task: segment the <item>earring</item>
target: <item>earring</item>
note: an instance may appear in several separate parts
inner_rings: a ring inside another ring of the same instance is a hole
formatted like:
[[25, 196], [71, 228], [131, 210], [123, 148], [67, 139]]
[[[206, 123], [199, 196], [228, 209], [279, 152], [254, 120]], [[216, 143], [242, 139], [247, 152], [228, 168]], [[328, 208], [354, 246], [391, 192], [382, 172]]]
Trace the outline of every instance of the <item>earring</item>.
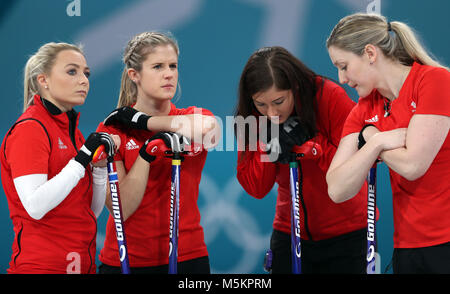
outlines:
[[48, 87], [49, 86], [45, 85], [45, 89], [48, 89]]

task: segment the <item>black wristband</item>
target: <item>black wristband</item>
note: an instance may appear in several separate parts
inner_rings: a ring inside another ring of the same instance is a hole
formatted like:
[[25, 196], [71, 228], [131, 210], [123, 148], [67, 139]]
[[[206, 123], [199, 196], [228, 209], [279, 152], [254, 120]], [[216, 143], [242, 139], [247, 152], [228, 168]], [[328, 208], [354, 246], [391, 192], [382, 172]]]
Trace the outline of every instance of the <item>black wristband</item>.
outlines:
[[78, 162], [85, 168], [86, 168], [89, 163], [90, 163], [92, 159], [89, 155], [84, 152], [77, 152], [79, 153], [75, 156], [74, 160]]
[[84, 143], [83, 145], [78, 152], [74, 159], [81, 164], [86, 168], [93, 158], [94, 153], [98, 147], [102, 144], [101, 137], [102, 135], [99, 133], [94, 133], [91, 133]]
[[366, 142], [363, 135], [363, 131], [368, 127], [371, 126], [375, 127], [375, 125], [371, 124], [367, 124], [364, 126], [363, 127], [359, 133], [358, 140], [358, 149], [360, 149], [364, 146]]
[[145, 160], [150, 163], [154, 161], [156, 158], [156, 156], [151, 155], [147, 153], [146, 149], [149, 142], [149, 140], [148, 139], [140, 149], [139, 151], [139, 155]]
[[136, 124], [138, 129], [147, 130], [148, 130], [147, 124], [148, 120], [152, 117], [140, 112], [139, 111], [139, 116], [137, 117]]

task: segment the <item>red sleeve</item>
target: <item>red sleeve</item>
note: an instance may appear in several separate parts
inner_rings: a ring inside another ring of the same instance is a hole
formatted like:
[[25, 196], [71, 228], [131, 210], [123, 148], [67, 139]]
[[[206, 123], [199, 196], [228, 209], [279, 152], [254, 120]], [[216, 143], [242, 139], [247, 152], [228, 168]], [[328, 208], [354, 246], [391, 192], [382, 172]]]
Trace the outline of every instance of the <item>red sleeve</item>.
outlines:
[[320, 146], [322, 150], [322, 155], [316, 160], [319, 167], [322, 171], [326, 174], [337, 149], [337, 147], [332, 144], [327, 137], [326, 137], [320, 133], [318, 133], [316, 137], [312, 139], [312, 140]]
[[35, 174], [48, 174], [48, 162], [51, 149], [47, 134], [41, 125], [37, 122], [31, 120], [22, 122], [15, 126], [15, 127], [7, 139], [6, 151], [5, 152], [7, 160], [11, 168], [12, 177], [15, 178], [26, 175]]
[[350, 99], [344, 89], [336, 85], [331, 94], [324, 97], [324, 100], [327, 105], [323, 107], [327, 112], [328, 120], [326, 121], [327, 125], [327, 132], [330, 143], [337, 147], [340, 141], [343, 127], [347, 118], [349, 114], [356, 104], [355, 102]]
[[415, 114], [432, 114], [450, 116], [450, 72], [441, 68], [435, 68], [425, 73], [418, 85], [417, 106]]
[[356, 104], [348, 96], [343, 88], [330, 81], [326, 80], [322, 89], [322, 93], [318, 92], [318, 109], [319, 113], [318, 118], [318, 134], [313, 140], [321, 146], [323, 152], [322, 156], [318, 159], [318, 166], [326, 173], [334, 156], [340, 141], [343, 127], [348, 115]]
[[271, 162], [263, 162], [260, 158], [267, 155], [259, 151], [243, 152], [245, 151], [238, 151], [237, 179], [246, 192], [253, 197], [260, 199], [267, 195], [271, 190], [275, 182], [278, 171], [278, 165]]
[[[362, 128], [365, 124], [364, 118], [363, 113], [364, 115], [364, 106], [361, 100], [352, 110], [348, 116], [345, 122], [342, 133], [342, 138], [350, 134], [355, 133], [359, 133]], [[368, 98], [363, 98], [366, 99]]]

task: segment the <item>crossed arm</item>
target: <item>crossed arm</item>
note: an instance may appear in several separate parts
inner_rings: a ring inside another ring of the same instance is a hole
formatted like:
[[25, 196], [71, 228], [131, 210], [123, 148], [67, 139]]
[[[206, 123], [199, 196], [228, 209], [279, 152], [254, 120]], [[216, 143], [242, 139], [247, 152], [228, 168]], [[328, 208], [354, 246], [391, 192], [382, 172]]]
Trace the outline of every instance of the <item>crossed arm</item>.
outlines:
[[[206, 149], [211, 148], [217, 145], [220, 139], [221, 130], [219, 125], [213, 116], [198, 114], [188, 114], [186, 115], [162, 116], [155, 116], [150, 118], [147, 123], [148, 129], [155, 132], [163, 131], [168, 132], [175, 132], [191, 139], [195, 142], [201, 142]], [[149, 172], [152, 166], [139, 155], [131, 168], [127, 173], [123, 161], [116, 161], [116, 166], [119, 179], [119, 184], [121, 196], [121, 201], [123, 217], [124, 221], [137, 210], [144, 196], [148, 180]], [[108, 189], [105, 205], [111, 212], [112, 205]]]
[[446, 139], [450, 126], [450, 116], [417, 114], [412, 117], [407, 129], [398, 129], [382, 132], [374, 127], [369, 127], [363, 132], [366, 143], [359, 151], [357, 147], [358, 133], [349, 134], [341, 140], [339, 147], [327, 173], [328, 192], [331, 199], [336, 202], [343, 202], [353, 197], [360, 189], [363, 184], [369, 170], [379, 156], [388, 167], [408, 180], [413, 181], [424, 175], [430, 166]]

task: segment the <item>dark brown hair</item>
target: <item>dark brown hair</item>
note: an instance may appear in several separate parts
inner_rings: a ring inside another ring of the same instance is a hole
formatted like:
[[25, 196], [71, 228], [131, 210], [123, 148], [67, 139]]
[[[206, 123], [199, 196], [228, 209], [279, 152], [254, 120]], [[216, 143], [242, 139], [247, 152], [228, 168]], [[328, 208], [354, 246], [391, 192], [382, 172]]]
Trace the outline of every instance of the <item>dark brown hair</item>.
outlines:
[[[251, 115], [260, 116], [254, 104], [252, 97], [256, 93], [269, 90], [273, 85], [279, 90], [291, 90], [293, 94], [295, 107], [294, 111], [294, 115], [298, 117], [305, 126], [310, 134], [316, 134], [317, 102], [315, 97], [317, 92], [316, 79], [317, 75], [297, 58], [284, 48], [276, 46], [272, 47], [265, 47], [258, 50], [251, 55], [246, 64], [241, 75], [238, 90], [238, 102], [235, 111], [235, 116], [241, 116], [245, 118]], [[245, 134], [245, 142], [248, 142], [248, 131]]]

